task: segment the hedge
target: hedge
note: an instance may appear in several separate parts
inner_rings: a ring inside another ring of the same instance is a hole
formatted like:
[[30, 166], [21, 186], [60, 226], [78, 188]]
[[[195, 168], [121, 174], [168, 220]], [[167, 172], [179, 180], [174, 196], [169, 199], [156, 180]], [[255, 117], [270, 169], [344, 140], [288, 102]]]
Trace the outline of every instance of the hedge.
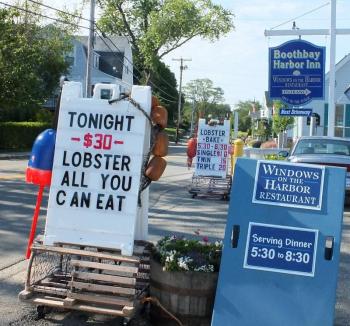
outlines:
[[51, 124], [42, 122], [4, 122], [0, 124], [0, 149], [11, 150], [30, 150], [36, 137], [43, 131], [47, 129], [51, 128]]

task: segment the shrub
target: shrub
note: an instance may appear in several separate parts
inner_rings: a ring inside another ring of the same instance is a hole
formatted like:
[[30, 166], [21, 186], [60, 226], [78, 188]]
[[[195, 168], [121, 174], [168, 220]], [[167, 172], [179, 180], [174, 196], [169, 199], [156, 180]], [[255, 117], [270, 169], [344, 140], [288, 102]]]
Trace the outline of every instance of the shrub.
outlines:
[[167, 236], [159, 240], [154, 250], [154, 257], [163, 267], [164, 271], [187, 271], [210, 272], [218, 272], [221, 258], [222, 244], [221, 240], [211, 244], [205, 236], [202, 241], [196, 240], [190, 240], [180, 237], [173, 236], [171, 237]]
[[264, 157], [264, 159], [269, 160], [285, 160], [285, 158], [277, 154], [266, 154]]
[[51, 128], [51, 124], [40, 122], [5, 122], [0, 124], [0, 149], [13, 150], [26, 150], [31, 149], [34, 141], [39, 134], [46, 129]]

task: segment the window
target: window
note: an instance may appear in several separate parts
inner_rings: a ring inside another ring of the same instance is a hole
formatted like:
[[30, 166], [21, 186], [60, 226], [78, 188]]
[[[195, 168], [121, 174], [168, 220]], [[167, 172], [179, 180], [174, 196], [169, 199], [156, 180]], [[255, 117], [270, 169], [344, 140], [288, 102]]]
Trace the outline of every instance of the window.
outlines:
[[65, 57], [65, 61], [69, 64], [70, 67], [75, 65], [75, 45], [71, 52], [66, 53]]
[[[343, 137], [350, 138], [350, 105], [338, 104], [337, 103], [335, 110], [335, 124], [334, 135], [338, 137]], [[325, 109], [325, 134], [327, 133], [327, 129], [326, 129], [328, 122], [328, 104], [326, 104]]]
[[93, 67], [95, 68], [99, 68], [99, 59], [100, 55], [99, 55], [95, 53], [94, 52], [93, 61]]
[[306, 154], [325, 154], [346, 155], [350, 155], [349, 141], [322, 139], [306, 139], [304, 140], [300, 140], [293, 154], [293, 155]]
[[110, 100], [112, 95], [112, 93], [110, 89], [101, 89], [101, 99], [105, 99]]

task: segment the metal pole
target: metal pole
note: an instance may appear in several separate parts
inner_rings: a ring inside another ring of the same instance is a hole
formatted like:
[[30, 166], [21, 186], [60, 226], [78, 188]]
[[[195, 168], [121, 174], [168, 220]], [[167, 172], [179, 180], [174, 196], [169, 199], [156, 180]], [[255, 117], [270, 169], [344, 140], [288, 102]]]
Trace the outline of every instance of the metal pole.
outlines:
[[239, 117], [239, 113], [236, 109], [234, 112], [234, 138], [237, 139], [238, 137], [238, 127]]
[[195, 104], [195, 100], [193, 99], [192, 105], [191, 120], [190, 135], [191, 137], [193, 133], [194, 122], [194, 118]]
[[171, 59], [174, 61], [180, 61], [180, 75], [179, 90], [178, 109], [178, 115], [176, 131], [176, 136], [175, 143], [177, 144], [179, 140], [179, 132], [181, 120], [181, 106], [182, 84], [182, 74], [183, 70], [187, 68], [187, 67], [183, 65], [183, 62], [186, 61], [190, 61], [193, 59], [185, 59], [181, 58], [179, 59]]
[[328, 112], [328, 125], [327, 136], [334, 136], [335, 122], [335, 63], [336, 41], [336, 0], [331, 0], [331, 15], [330, 38], [330, 59], [329, 82], [329, 89]]
[[179, 91], [178, 108], [178, 115], [176, 131], [176, 144], [178, 143], [179, 139], [179, 133], [181, 114], [181, 104], [182, 86], [182, 72], [184, 68], [183, 67], [183, 58], [181, 58], [180, 65], [180, 74]]
[[92, 93], [91, 76], [91, 72], [93, 65], [93, 52], [94, 32], [94, 28], [95, 6], [95, 0], [90, 0], [90, 23], [88, 40], [87, 59], [86, 70], [85, 91], [85, 96], [87, 97], [91, 97]]

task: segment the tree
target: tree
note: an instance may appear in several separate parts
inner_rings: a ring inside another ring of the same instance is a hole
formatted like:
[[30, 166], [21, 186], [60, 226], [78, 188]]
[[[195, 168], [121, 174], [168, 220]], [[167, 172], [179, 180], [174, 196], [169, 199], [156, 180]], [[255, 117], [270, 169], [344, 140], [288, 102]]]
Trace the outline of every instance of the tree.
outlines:
[[225, 10], [222, 6], [215, 4], [210, 0], [100, 0], [103, 12], [98, 24], [105, 32], [125, 36], [129, 39], [132, 45], [134, 61], [139, 69], [143, 72], [147, 84], [156, 68], [158, 61], [167, 54], [197, 36], [213, 41], [218, 39], [229, 32], [233, 29], [233, 15], [229, 10]]
[[158, 86], [153, 89], [154, 95], [158, 96], [160, 103], [167, 108], [168, 112], [168, 121], [171, 125], [177, 117], [177, 107], [178, 109], [177, 103], [178, 95], [176, 79], [174, 74], [170, 70], [163, 62], [159, 61], [155, 72], [153, 76], [153, 83]]
[[285, 131], [294, 124], [294, 118], [292, 117], [284, 117], [279, 115], [279, 110], [283, 107], [283, 103], [280, 101], [274, 101], [273, 103], [274, 107], [273, 122], [272, 128], [275, 133], [278, 134]]
[[[29, 13], [24, 13], [15, 9], [0, 9], [0, 85], [2, 86], [0, 94], [0, 120], [14, 117], [14, 113], [17, 112], [16, 120], [20, 120], [27, 119], [31, 112], [41, 106], [49, 96], [50, 97], [57, 86], [60, 76], [67, 71], [69, 65], [65, 61], [64, 54], [71, 50], [71, 44], [69, 34], [65, 31], [53, 25], [42, 26], [34, 16]], [[40, 8], [36, 7], [31, 10], [37, 12]]]
[[[183, 90], [187, 98], [191, 101], [195, 100], [195, 106], [199, 116], [205, 117], [209, 114], [221, 114], [221, 112], [218, 108], [218, 104], [224, 101], [223, 90], [219, 87], [214, 87], [213, 82], [209, 79], [197, 79], [187, 83]], [[227, 107], [224, 107], [224, 111], [226, 112]]]
[[256, 112], [260, 110], [262, 106], [259, 102], [254, 100], [254, 101], [249, 100], [247, 101], [239, 101], [239, 102], [236, 106], [236, 110], [234, 111], [237, 111], [239, 115], [239, 123], [238, 127], [239, 131], [246, 132], [250, 133], [253, 127], [252, 123], [253, 118], [254, 120], [254, 115], [252, 115], [252, 114], [255, 109]]

